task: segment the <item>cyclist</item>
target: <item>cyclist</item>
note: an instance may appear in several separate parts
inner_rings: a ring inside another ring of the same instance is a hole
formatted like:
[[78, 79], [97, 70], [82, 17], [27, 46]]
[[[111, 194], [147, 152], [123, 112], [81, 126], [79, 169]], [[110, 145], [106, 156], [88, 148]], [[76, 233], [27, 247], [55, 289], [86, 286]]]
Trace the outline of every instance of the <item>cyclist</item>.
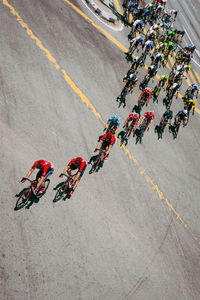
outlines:
[[180, 10], [171, 9], [169, 13], [171, 16], [172, 18], [174, 15], [174, 20], [175, 20], [179, 11]]
[[22, 179], [21, 182], [25, 182], [27, 177], [28, 179], [35, 169], [39, 169], [39, 170], [36, 176], [37, 184], [36, 188], [33, 191], [34, 195], [40, 195], [44, 192], [45, 188], [45, 186], [44, 182], [49, 176], [53, 174], [54, 170], [54, 169], [53, 165], [49, 162], [44, 160], [37, 160], [39, 161], [35, 161], [33, 165], [26, 175], [25, 178]]
[[153, 57], [152, 64], [158, 66], [158, 63], [160, 68], [162, 63], [162, 62], [164, 59], [164, 55], [161, 53], [159, 52]]
[[114, 145], [115, 139], [115, 137], [113, 133], [111, 132], [107, 132], [109, 133], [104, 134], [97, 146], [95, 150], [93, 151], [95, 152], [99, 149], [106, 151], [106, 155], [104, 159], [105, 160], [107, 160], [109, 154], [113, 145]]
[[152, 95], [152, 92], [150, 88], [145, 88], [141, 93], [139, 97], [138, 102], [139, 104], [139, 102], [143, 97], [146, 101], [147, 99], [146, 103], [146, 107], [149, 103]]
[[196, 93], [196, 100], [198, 97], [199, 89], [198, 85], [193, 83], [191, 86], [190, 85], [186, 91], [185, 96], [187, 98], [191, 98], [192, 100], [195, 95], [195, 91]]
[[186, 51], [192, 54], [193, 54], [196, 48], [196, 46], [192, 45], [190, 45], [188, 46], [184, 48], [183, 47], [183, 52], [185, 50]]
[[169, 97], [171, 100], [176, 93], [176, 100], [178, 97], [178, 93], [180, 86], [180, 84], [179, 84], [175, 82], [174, 82], [172, 86], [170, 87], [168, 87], [167, 96], [168, 99]]
[[142, 55], [141, 56], [137, 56], [133, 61], [130, 66], [129, 70], [126, 76], [130, 76], [128, 75], [132, 73], [130, 72], [134, 72], [138, 69], [139, 70], [144, 64], [144, 59]]
[[67, 171], [67, 173], [70, 177], [72, 174], [70, 173], [74, 170], [78, 169], [78, 170], [73, 181], [71, 189], [69, 193], [69, 196], [71, 196], [75, 190], [77, 186], [80, 181], [80, 180], [84, 173], [87, 165], [85, 160], [81, 157], [78, 157], [71, 160], [63, 171], [59, 176], [59, 177], [63, 177], [63, 173], [64, 175]]
[[162, 54], [164, 50], [166, 45], [164, 44], [166, 43], [160, 42], [155, 48], [154, 52], [152, 53], [162, 52]]
[[138, 31], [141, 32], [143, 27], [144, 23], [142, 19], [138, 19], [132, 24], [132, 28], [130, 34], [134, 33]]
[[133, 72], [131, 73], [123, 79], [125, 79], [125, 81], [122, 92], [123, 92], [123, 91], [126, 86], [130, 86], [131, 88], [131, 93], [133, 92], [136, 86], [136, 84], [138, 80], [136, 74], [134, 74]]
[[152, 82], [154, 81], [154, 77], [156, 76], [157, 71], [158, 71], [156, 66], [154, 65], [150, 65], [152, 66], [149, 66], [146, 74], [144, 78], [140, 84], [139, 87], [142, 90], [147, 86], [151, 78], [152, 78]]
[[162, 117], [160, 123], [160, 127], [164, 121], [170, 122], [168, 123], [171, 124], [173, 118], [173, 114], [172, 110], [168, 109], [164, 112], [164, 113]]
[[188, 117], [189, 119], [189, 115], [191, 108], [192, 110], [192, 114], [193, 116], [195, 111], [196, 105], [196, 100], [190, 99], [188, 100], [186, 100], [184, 101], [185, 105], [184, 104], [184, 109], [188, 110]]
[[168, 79], [168, 75], [162, 75], [159, 80], [158, 85], [158, 86], [163, 88], [166, 84], [167, 86]]
[[139, 121], [139, 115], [136, 113], [132, 113], [134, 114], [130, 114], [126, 119], [124, 123], [123, 128], [131, 128], [130, 132], [129, 130], [128, 139], [133, 131], [133, 133], [134, 133], [138, 125]]
[[128, 4], [128, 8], [127, 6], [128, 10], [128, 12], [131, 13], [133, 12], [136, 6], [136, 5], [135, 1], [131, 0], [130, 1]]
[[110, 117], [105, 125], [104, 131], [105, 129], [107, 132], [111, 130], [112, 127], [112, 130], [115, 134], [118, 130], [121, 122], [121, 120], [119, 116], [115, 114], [114, 116]]
[[148, 53], [153, 50], [154, 45], [153, 41], [149, 40], [147, 41], [146, 41], [144, 45], [141, 47], [145, 49], [144, 50], [143, 49], [144, 53]]
[[185, 108], [185, 110], [180, 110], [176, 115], [174, 119], [174, 124], [175, 128], [176, 126], [179, 122], [182, 122], [184, 127], [185, 125], [186, 127], [188, 120], [188, 112]]
[[148, 68], [147, 75], [145, 76], [152, 78], [154, 78], [156, 76], [157, 72], [158, 71], [156, 66], [154, 65], [150, 65]]
[[141, 121], [140, 126], [146, 122], [146, 126], [147, 124], [146, 129], [148, 130], [150, 129], [152, 122], [155, 116], [153, 111], [148, 111], [150, 112], [145, 112], [145, 113]]
[[132, 55], [135, 49], [137, 49], [137, 52], [139, 52], [139, 50], [142, 46], [144, 41], [144, 37], [143, 36], [140, 36], [136, 37], [130, 41], [130, 44], [129, 51], [124, 53], [127, 55], [128, 57], [128, 55]]

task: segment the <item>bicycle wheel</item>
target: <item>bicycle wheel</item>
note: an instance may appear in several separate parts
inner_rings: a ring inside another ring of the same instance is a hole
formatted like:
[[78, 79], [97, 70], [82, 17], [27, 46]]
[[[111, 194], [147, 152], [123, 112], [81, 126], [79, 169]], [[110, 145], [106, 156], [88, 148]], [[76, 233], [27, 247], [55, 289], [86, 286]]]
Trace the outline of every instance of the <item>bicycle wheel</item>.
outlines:
[[32, 194], [29, 188], [25, 189], [24, 191], [19, 197], [16, 203], [16, 205], [14, 209], [14, 210], [18, 210], [22, 208], [27, 204], [31, 197], [31, 193]]
[[56, 193], [55, 198], [54, 196], [53, 202], [59, 202], [57, 201], [61, 200], [65, 193], [64, 188], [66, 184], [66, 182], [64, 182], [59, 188]]

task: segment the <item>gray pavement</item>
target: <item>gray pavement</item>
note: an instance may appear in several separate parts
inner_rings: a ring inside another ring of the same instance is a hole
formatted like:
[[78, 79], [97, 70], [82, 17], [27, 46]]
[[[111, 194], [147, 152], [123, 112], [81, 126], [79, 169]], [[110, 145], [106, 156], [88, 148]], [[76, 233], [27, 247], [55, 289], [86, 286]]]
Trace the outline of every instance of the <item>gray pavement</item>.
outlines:
[[[197, 113], [186, 128], [181, 128], [177, 141], [173, 139], [167, 131], [159, 142], [154, 132], [154, 125], [158, 123], [164, 110], [161, 99], [158, 104], [150, 103], [149, 109], [154, 109], [156, 116], [153, 126], [145, 136], [141, 145], [136, 145], [133, 139], [129, 141], [128, 147], [148, 175], [159, 188], [189, 228], [185, 227], [158, 195], [117, 143], [113, 148], [110, 156], [99, 173], [89, 175], [89, 165], [71, 200], [52, 203], [55, 193], [52, 189], [60, 180], [58, 175], [72, 158], [80, 155], [88, 161], [96, 146], [98, 137], [103, 132], [103, 125], [66, 82], [63, 77], [61, 70], [57, 70], [44, 53], [4, 4], [0, 2], [1, 17], [0, 22], [0, 67], [0, 131], [1, 147], [0, 166], [2, 171], [0, 175], [1, 188], [0, 235], [0, 299], [69, 300], [79, 299], [84, 300], [160, 299], [195, 300], [199, 298], [200, 290], [199, 282], [200, 274], [199, 216], [200, 212], [199, 197], [200, 117]], [[115, 100], [122, 88], [122, 79], [128, 68], [122, 51], [75, 11], [64, 0], [50, 1], [46, 0], [33, 2], [21, 0], [10, 3], [33, 32], [93, 105], [105, 121], [114, 113], [119, 113], [123, 122], [140, 95], [138, 86], [133, 95], [128, 96], [126, 109], [118, 108]], [[51, 161], [56, 169], [51, 178], [51, 184], [45, 196], [28, 210], [13, 211], [17, 199], [13, 196], [24, 187], [19, 181], [26, 173], [34, 161], [43, 158]], [[91, 18], [97, 25], [104, 26], [81, 2], [73, 0], [72, 3]], [[121, 32], [115, 32], [108, 28], [103, 28], [111, 34], [127, 47], [127, 29]], [[182, 106], [178, 100], [173, 103], [173, 111], [177, 112]], [[146, 71], [142, 70], [139, 75], [139, 82], [143, 77]], [[188, 88], [185, 82], [181, 92]]]

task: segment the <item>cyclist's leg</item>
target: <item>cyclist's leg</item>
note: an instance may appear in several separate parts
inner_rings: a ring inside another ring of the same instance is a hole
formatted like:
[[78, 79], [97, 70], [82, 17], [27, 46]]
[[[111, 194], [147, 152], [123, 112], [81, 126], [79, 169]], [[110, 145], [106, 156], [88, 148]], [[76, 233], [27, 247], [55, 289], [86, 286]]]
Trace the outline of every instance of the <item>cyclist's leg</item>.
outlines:
[[45, 181], [49, 176], [53, 174], [54, 170], [53, 168], [49, 167], [45, 176], [44, 177], [43, 181], [41, 183], [38, 188], [39, 190], [38, 194], [42, 194], [44, 192], [45, 188]]
[[86, 169], [87, 165], [85, 165], [85, 166], [80, 174], [80, 175], [76, 181], [74, 182], [73, 183], [73, 192], [75, 190], [83, 175]]

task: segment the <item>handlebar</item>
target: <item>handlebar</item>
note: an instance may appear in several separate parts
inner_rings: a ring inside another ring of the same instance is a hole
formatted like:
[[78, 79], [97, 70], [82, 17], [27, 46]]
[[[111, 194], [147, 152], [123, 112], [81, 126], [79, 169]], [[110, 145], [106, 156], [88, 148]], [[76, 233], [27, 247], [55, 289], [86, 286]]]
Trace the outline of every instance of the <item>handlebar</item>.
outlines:
[[37, 179], [33, 180], [28, 179], [30, 178], [23, 177], [20, 182], [23, 182], [23, 180], [27, 181], [26, 180], [30, 182], [31, 183], [32, 183]]

